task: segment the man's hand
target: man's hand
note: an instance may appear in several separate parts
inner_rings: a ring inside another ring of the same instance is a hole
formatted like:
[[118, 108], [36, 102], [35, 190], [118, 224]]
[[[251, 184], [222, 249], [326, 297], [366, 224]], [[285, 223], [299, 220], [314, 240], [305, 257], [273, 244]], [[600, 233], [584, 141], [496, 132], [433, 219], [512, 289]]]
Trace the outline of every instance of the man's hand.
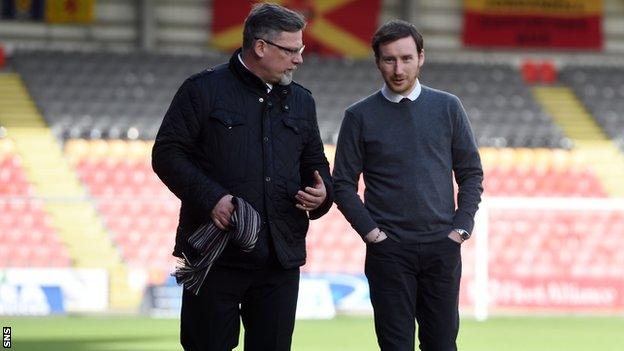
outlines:
[[364, 237], [364, 240], [368, 243], [378, 243], [387, 239], [387, 235], [382, 231], [378, 228], [376, 228], [372, 230]]
[[315, 182], [314, 187], [306, 187], [304, 192], [300, 190], [295, 197], [299, 203], [295, 205], [299, 210], [309, 211], [313, 210], [319, 207], [325, 201], [326, 197], [326, 189], [323, 180], [320, 175], [319, 171], [315, 171], [314, 176]]
[[211, 212], [211, 218], [217, 227], [222, 230], [228, 230], [230, 223], [230, 218], [235, 209], [235, 208], [232, 202], [233, 195], [225, 195], [220, 199]]
[[448, 234], [448, 238], [454, 241], [459, 244], [462, 244], [464, 240], [463, 240], [461, 236], [457, 231], [453, 230]]

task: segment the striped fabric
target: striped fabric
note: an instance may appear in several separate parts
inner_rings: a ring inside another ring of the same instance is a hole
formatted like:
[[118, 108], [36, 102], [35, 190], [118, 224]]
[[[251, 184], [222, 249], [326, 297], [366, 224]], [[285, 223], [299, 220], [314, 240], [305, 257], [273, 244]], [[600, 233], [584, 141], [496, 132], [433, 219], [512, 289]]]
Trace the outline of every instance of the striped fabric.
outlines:
[[249, 253], [254, 247], [258, 238], [258, 233], [261, 228], [261, 220], [260, 216], [252, 206], [242, 199], [235, 197], [231, 200], [235, 206], [235, 210], [230, 219], [230, 231], [223, 231], [217, 228], [211, 220], [201, 225], [188, 239], [189, 244], [200, 253], [200, 257], [193, 262], [183, 253], [185, 259], [181, 261], [182, 266], [178, 267], [172, 275], [176, 278], [177, 283], [183, 286], [197, 295], [212, 265], [222, 252], [226, 245], [230, 239], [244, 251]]

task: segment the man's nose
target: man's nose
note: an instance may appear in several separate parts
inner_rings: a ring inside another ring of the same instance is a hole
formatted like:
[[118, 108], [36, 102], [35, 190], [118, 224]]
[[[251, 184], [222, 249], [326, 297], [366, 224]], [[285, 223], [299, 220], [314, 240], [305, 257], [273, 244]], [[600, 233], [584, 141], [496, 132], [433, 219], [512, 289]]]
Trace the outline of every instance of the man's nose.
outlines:
[[398, 75], [404, 73], [404, 65], [399, 61], [397, 61], [395, 65], [395, 74]]
[[298, 64], [304, 63], [303, 62], [303, 58], [302, 53], [297, 53], [297, 54], [293, 56], [293, 63]]

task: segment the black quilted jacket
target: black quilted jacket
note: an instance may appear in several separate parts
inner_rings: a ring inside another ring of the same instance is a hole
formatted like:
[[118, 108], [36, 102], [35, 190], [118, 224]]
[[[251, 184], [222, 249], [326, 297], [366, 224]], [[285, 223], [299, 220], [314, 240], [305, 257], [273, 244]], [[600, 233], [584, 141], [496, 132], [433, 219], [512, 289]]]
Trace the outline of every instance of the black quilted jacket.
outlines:
[[[327, 212], [332, 204], [333, 194], [328, 164], [318, 129], [314, 101], [309, 91], [294, 82], [287, 86], [275, 85], [269, 94], [265, 84], [242, 65], [237, 57], [240, 48], [227, 63], [191, 76], [179, 88], [165, 116], [157, 136], [152, 153], [152, 167], [159, 177], [182, 202], [174, 255], [180, 257], [182, 252], [191, 256], [195, 255], [186, 242], [189, 235], [202, 223], [209, 220], [211, 211], [220, 198], [227, 194], [241, 197], [252, 205], [262, 216], [265, 229], [253, 252], [247, 255], [235, 247], [227, 247], [217, 263], [230, 264], [251, 268], [264, 261], [271, 251], [284, 268], [294, 268], [305, 263], [305, 238], [308, 227], [308, 219], [317, 219]], [[316, 210], [306, 213], [296, 208], [295, 194], [301, 188], [313, 185], [313, 170], [318, 170], [323, 178], [328, 195], [324, 204]]]

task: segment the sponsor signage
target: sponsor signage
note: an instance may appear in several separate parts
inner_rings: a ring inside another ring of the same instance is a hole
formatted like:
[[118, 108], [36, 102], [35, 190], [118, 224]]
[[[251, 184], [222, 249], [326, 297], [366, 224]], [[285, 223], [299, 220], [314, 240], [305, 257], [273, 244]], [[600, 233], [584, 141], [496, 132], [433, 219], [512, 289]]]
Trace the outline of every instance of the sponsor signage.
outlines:
[[59, 286], [42, 286], [35, 284], [18, 285], [4, 284], [0, 284], [0, 315], [19, 316], [41, 316], [55, 314], [63, 314], [65, 311], [63, 297]]
[[59, 287], [61, 293], [65, 308], [67, 312], [98, 312], [105, 311], [108, 307], [109, 288], [108, 287], [108, 273], [103, 269], [44, 269], [16, 268], [12, 269], [0, 270], [0, 284], [5, 284], [9, 286], [15, 286], [28, 287], [32, 286], [41, 287]]
[[465, 46], [553, 48], [600, 50], [603, 46], [602, 23], [602, 1], [564, 0], [549, 1], [537, 0], [464, 0], [464, 22], [462, 39]]

